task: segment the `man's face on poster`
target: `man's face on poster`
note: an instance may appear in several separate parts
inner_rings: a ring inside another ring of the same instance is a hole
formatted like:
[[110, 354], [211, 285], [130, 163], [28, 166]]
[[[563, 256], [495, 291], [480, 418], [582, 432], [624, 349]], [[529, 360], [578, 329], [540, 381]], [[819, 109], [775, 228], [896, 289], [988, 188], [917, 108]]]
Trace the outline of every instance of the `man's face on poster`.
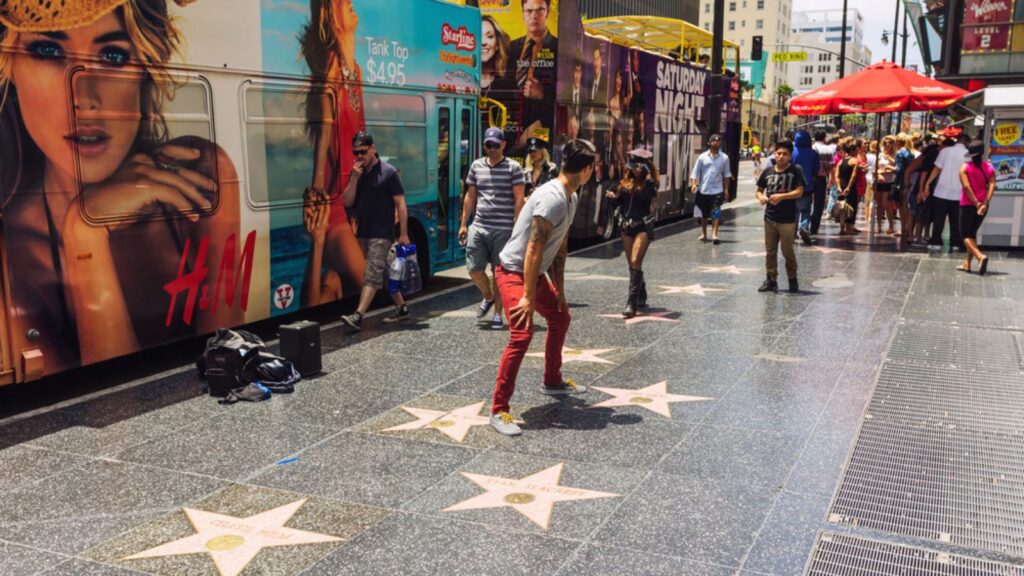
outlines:
[[594, 49], [592, 61], [594, 68], [595, 75], [599, 75], [603, 65], [601, 52], [599, 47]]
[[581, 85], [582, 75], [582, 64], [577, 63], [574, 67], [573, 76], [573, 86], [578, 89]]
[[547, 32], [547, 27], [548, 5], [546, 0], [523, 0], [522, 8], [524, 21], [527, 31], [527, 35], [534, 38], [542, 38]]
[[573, 114], [569, 116], [567, 124], [567, 137], [570, 139], [574, 139], [578, 138], [579, 134], [579, 119]]

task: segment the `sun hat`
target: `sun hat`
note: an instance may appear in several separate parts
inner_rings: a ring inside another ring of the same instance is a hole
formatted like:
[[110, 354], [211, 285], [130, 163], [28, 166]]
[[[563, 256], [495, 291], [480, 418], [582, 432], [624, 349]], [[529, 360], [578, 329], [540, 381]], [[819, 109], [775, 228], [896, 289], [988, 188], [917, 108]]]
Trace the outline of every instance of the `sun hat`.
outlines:
[[89, 25], [97, 21], [128, 1], [124, 0], [0, 0], [0, 24], [16, 32], [50, 32], [67, 30]]

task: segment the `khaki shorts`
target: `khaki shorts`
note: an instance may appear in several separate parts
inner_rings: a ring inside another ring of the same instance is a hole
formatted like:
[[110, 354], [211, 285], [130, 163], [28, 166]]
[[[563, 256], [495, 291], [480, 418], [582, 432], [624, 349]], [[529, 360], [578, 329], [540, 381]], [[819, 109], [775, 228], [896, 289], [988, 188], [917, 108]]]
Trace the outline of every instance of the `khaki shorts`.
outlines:
[[360, 246], [365, 256], [364, 285], [378, 290], [384, 288], [384, 280], [387, 267], [387, 261], [388, 253], [394, 241], [387, 239], [371, 238], [369, 239], [359, 239]]

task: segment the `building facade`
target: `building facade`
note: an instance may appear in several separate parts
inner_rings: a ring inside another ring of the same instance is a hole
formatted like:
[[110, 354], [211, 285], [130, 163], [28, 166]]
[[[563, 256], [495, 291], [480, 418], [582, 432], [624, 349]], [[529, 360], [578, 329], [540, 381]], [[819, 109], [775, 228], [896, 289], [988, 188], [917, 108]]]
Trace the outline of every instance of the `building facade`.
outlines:
[[579, 0], [578, 4], [581, 14], [585, 18], [594, 18], [632, 15], [655, 16], [681, 19], [691, 23], [697, 23], [699, 0]]
[[[779, 87], [786, 82], [786, 64], [781, 62], [770, 62], [771, 52], [787, 50], [782, 46], [790, 41], [792, 8], [792, 0], [725, 0], [724, 33], [726, 38], [741, 45], [741, 57], [749, 58], [753, 36], [761, 36], [763, 40], [764, 58], [769, 59], [764, 70], [763, 88], [758, 96], [763, 102], [771, 99]], [[709, 31], [713, 30], [714, 16], [714, 0], [701, 0], [699, 26]]]
[[[791, 51], [807, 52], [807, 60], [790, 62], [786, 76], [787, 82], [798, 94], [809, 91], [839, 79], [839, 55], [843, 38], [842, 27], [842, 10], [795, 11], [792, 18]], [[864, 43], [864, 18], [857, 9], [850, 9], [847, 14], [846, 39], [846, 61], [845, 74], [849, 75], [871, 64], [871, 51]]]
[[932, 62], [936, 70], [936, 78], [971, 89], [997, 84], [1019, 84], [1024, 82], [1024, 0], [932, 0], [926, 2], [927, 12], [926, 18], [941, 40], [941, 47], [937, 50], [930, 46], [929, 53], [939, 55], [939, 60]]

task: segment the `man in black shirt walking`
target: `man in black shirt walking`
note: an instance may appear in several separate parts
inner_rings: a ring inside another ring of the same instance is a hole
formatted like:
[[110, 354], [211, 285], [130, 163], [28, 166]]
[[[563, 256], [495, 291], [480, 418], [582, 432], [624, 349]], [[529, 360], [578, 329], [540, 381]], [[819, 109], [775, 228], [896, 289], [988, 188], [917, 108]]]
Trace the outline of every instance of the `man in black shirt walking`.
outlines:
[[[401, 180], [396, 168], [380, 159], [371, 134], [360, 132], [353, 138], [352, 147], [355, 159], [349, 181], [343, 193], [343, 203], [348, 208], [354, 206], [357, 223], [357, 238], [365, 255], [364, 284], [357, 309], [353, 314], [342, 317], [342, 321], [354, 330], [360, 330], [362, 318], [369, 308], [377, 291], [384, 287], [388, 254], [394, 241], [394, 219], [397, 210], [400, 230], [399, 243], [409, 245], [406, 204]], [[395, 306], [395, 312], [384, 318], [384, 322], [396, 322], [408, 319], [409, 312], [400, 291], [390, 294]]]
[[763, 171], [758, 178], [756, 196], [761, 205], [766, 207], [764, 218], [767, 278], [759, 289], [760, 292], [776, 292], [778, 288], [778, 250], [780, 243], [785, 260], [790, 292], [798, 292], [797, 264], [794, 246], [797, 212], [796, 200], [803, 196], [804, 176], [801, 167], [791, 163], [793, 144], [791, 140], [782, 140], [775, 144], [774, 165]]

